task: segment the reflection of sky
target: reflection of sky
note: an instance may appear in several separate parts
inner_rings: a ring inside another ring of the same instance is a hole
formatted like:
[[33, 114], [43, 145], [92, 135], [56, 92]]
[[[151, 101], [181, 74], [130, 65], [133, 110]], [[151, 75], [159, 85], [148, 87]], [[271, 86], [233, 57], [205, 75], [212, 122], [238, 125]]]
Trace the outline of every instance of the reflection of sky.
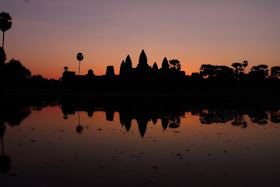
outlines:
[[[2, 186], [38, 186], [38, 184], [45, 184], [49, 186], [58, 186], [63, 183], [67, 186], [77, 186], [77, 184], [94, 184], [100, 186], [124, 186], [120, 184], [130, 184], [127, 186], [138, 186], [132, 184], [142, 184], [151, 178], [157, 184], [164, 186], [187, 186], [187, 184], [199, 184], [191, 186], [204, 186], [202, 182], [210, 184], [215, 183], [224, 184], [218, 186], [226, 186], [230, 184], [237, 186], [241, 184], [275, 184], [279, 177], [279, 163], [280, 150], [274, 148], [280, 146], [278, 124], [270, 123], [264, 126], [252, 123], [247, 115], [245, 117], [249, 127], [245, 129], [240, 127], [232, 126], [230, 122], [222, 124], [200, 125], [199, 116], [193, 116], [186, 112], [186, 117], [181, 119], [180, 129], [167, 128], [164, 132], [160, 121], [155, 125], [149, 122], [147, 126], [147, 131], [144, 138], [140, 138], [137, 122], [133, 119], [130, 131], [126, 132], [125, 128], [121, 126], [118, 111], [114, 116], [114, 121], [107, 121], [105, 112], [98, 111], [94, 112], [93, 117], [89, 118], [86, 112], [80, 112], [81, 124], [85, 129], [80, 135], [76, 131], [78, 120], [77, 112], [66, 120], [62, 116], [61, 107], [45, 107], [40, 111], [32, 111], [31, 115], [23, 121], [20, 125], [12, 127], [8, 125], [4, 137], [5, 153], [10, 156], [12, 163], [10, 173], [16, 175], [16, 181], [9, 175], [0, 175]], [[154, 166], [160, 167], [155, 171]]]
[[280, 59], [279, 55], [280, 43], [280, 26], [279, 22], [280, 12], [280, 0], [211, 0], [190, 0], [186, 1], [148, 0], [137, 1], [131, 0], [120, 0], [116, 1], [110, 0], [100, 1], [84, 0], [80, 1], [68, 0], [57, 1], [53, 0], [32, 0], [28, 3], [18, 0], [3, 0], [0, 11], [9, 12], [13, 18], [13, 28], [7, 32], [5, 45], [8, 59], [13, 58], [19, 59], [35, 74], [39, 73], [49, 78], [60, 76], [64, 66], [68, 66], [70, 70], [77, 70], [78, 65], [75, 58], [77, 52], [83, 52], [85, 56], [82, 66], [81, 72], [86, 73], [88, 69], [92, 68], [96, 74], [104, 74], [107, 65], [114, 65], [116, 73], [118, 73], [120, 63], [129, 53], [132, 57], [133, 65], [136, 66], [142, 48], [146, 49], [149, 65], [156, 61], [160, 65], [165, 55], [168, 59], [175, 58], [181, 60], [183, 69], [188, 73], [198, 71], [200, 64], [204, 63], [229, 65], [236, 61], [249, 60], [249, 66], [265, 63], [270, 66], [279, 65]]

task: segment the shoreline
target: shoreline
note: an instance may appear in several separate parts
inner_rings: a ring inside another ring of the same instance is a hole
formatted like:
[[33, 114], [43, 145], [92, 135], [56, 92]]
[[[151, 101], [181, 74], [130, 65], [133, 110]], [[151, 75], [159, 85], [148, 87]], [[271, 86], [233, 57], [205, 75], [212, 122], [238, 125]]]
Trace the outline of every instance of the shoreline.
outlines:
[[271, 101], [280, 102], [280, 92], [274, 91], [234, 91], [216, 91], [218, 92], [210, 91], [206, 92], [198, 91], [185, 92], [165, 91], [121, 91], [117, 90], [111, 91], [95, 91], [86, 89], [76, 90], [67, 90], [45, 89], [35, 89], [31, 90], [17, 89], [9, 89], [1, 92], [2, 99], [8, 98], [27, 99], [40, 99], [38, 98], [57, 99], [66, 98], [83, 99], [100, 98], [101, 100], [106, 98], [115, 99], [124, 99], [128, 98], [133, 99], [150, 99], [171, 98], [175, 100], [180, 99], [194, 101], [196, 100], [200, 102], [203, 100], [208, 102], [223, 101], [235, 101], [235, 100], [239, 102], [243, 101], [258, 101], [256, 102], [265, 101]]

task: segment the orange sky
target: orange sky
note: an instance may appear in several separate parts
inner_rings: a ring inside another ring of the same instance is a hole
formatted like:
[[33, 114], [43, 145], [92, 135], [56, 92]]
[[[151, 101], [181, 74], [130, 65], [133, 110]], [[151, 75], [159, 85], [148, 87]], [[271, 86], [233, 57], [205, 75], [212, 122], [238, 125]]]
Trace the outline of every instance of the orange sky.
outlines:
[[12, 58], [19, 59], [34, 74], [40, 74], [48, 78], [60, 78], [64, 66], [68, 66], [70, 71], [78, 71], [78, 63], [76, 59], [76, 53], [81, 52], [85, 55], [81, 67], [81, 74], [86, 74], [89, 68], [97, 75], [105, 74], [106, 66], [113, 65], [118, 75], [120, 63], [130, 54], [134, 67], [136, 67], [141, 50], [145, 49], [150, 66], [156, 61], [160, 67], [165, 56], [169, 59], [177, 59], [181, 61], [183, 70], [190, 74], [198, 71], [201, 64], [231, 65], [231, 63], [248, 60], [249, 64], [247, 72], [252, 65], [265, 64], [271, 66], [280, 65], [280, 57], [279, 53], [280, 45], [280, 25], [279, 21], [280, 13], [280, 1], [272, 0], [223, 0], [215, 0], [211, 1], [203, 0], [170, 1], [164, 0], [153, 0], [131, 1], [123, 0], [115, 1], [109, 0], [99, 1], [81, 0], [83, 1], [66, 0], [56, 1], [52, 0], [46, 1], [40, 0], [27, 3], [23, 1], [9, 0], [1, 4], [1, 11], [9, 12], [13, 19], [13, 27], [6, 33], [5, 48], [8, 60]]

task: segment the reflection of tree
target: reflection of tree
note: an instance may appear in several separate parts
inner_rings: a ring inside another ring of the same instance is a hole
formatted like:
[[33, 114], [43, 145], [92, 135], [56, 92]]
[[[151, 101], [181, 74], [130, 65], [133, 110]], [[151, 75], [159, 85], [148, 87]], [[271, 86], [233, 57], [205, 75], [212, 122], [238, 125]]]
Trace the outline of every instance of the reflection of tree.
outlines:
[[241, 114], [237, 114], [234, 116], [234, 120], [231, 124], [234, 126], [242, 126], [242, 128], [246, 128], [247, 126], [247, 122], [245, 121], [245, 117]]
[[2, 173], [6, 173], [10, 170], [11, 166], [11, 161], [9, 157], [10, 156], [5, 155], [4, 148], [4, 135], [6, 127], [5, 126], [3, 123], [0, 123], [0, 137], [1, 145], [2, 149], [1, 147], [2, 152], [0, 158], [0, 172]]
[[200, 113], [200, 122], [203, 124], [221, 123], [225, 123], [231, 121], [233, 118], [233, 113], [231, 111], [223, 110], [215, 110], [217, 111], [211, 110], [204, 110], [204, 111]]
[[7, 127], [3, 124], [5, 123], [0, 122], [0, 139], [2, 139], [4, 135], [6, 128]]
[[262, 125], [267, 124], [268, 120], [268, 115], [265, 111], [261, 110], [256, 110], [254, 111], [253, 111], [249, 113], [249, 117], [250, 117], [252, 122], [255, 123]]
[[67, 120], [68, 119], [68, 115], [66, 114], [64, 114], [63, 117], [63, 119]]
[[[2, 173], [6, 173], [10, 170], [11, 166], [11, 160], [9, 156], [2, 154], [0, 157], [0, 172]], [[2, 143], [3, 145], [3, 141], [2, 139]]]
[[77, 133], [82, 133], [83, 129], [83, 128], [80, 124], [80, 114], [78, 110], [78, 126], [76, 128]]
[[278, 111], [271, 111], [270, 114], [270, 118], [271, 122], [276, 123], [280, 123], [280, 110]]
[[[106, 120], [110, 121], [114, 121], [114, 114], [117, 110], [119, 114], [120, 123], [125, 129], [126, 131], [130, 131], [132, 125], [132, 121], [135, 120], [138, 124], [138, 128], [141, 136], [144, 137], [147, 130], [147, 126], [149, 122], [153, 123], [155, 125], [160, 120], [160, 124], [164, 130], [168, 128], [179, 128], [181, 123], [180, 119], [187, 112], [195, 116], [199, 116], [200, 124], [225, 123], [230, 123], [234, 126], [239, 126], [243, 128], [247, 128], [247, 123], [244, 116], [247, 115], [250, 117], [252, 122], [260, 124], [266, 124], [268, 119], [267, 111], [272, 109], [263, 105], [254, 105], [246, 107], [235, 104], [222, 103], [217, 105], [213, 104], [201, 105], [203, 104], [192, 105], [177, 103], [176, 99], [170, 100], [160, 99], [160, 101], [148, 99], [144, 101], [129, 100], [132, 102], [119, 102], [112, 100], [107, 100], [99, 103], [95, 102], [89, 103], [86, 100], [84, 103], [64, 102], [61, 107], [64, 115], [75, 114], [75, 111], [87, 111], [89, 114], [96, 110], [101, 110], [106, 112]], [[279, 121], [279, 113], [271, 112], [271, 121], [275, 122]], [[274, 109], [278, 109], [277, 104]], [[252, 108], [254, 109], [252, 113]]]
[[181, 122], [180, 118], [172, 118], [168, 121], [170, 121], [169, 128], [176, 128], [180, 127], [180, 122]]
[[16, 106], [12, 105], [6, 108], [1, 108], [0, 111], [1, 112], [0, 121], [8, 123], [11, 126], [16, 126], [20, 125], [23, 120], [31, 114], [30, 108], [28, 107], [20, 106]]
[[20, 124], [23, 120], [24, 119], [30, 115], [31, 113], [32, 112], [28, 109], [24, 109], [20, 111], [19, 111], [12, 116], [8, 116], [10, 117], [7, 121], [9, 125], [14, 126], [20, 125]]

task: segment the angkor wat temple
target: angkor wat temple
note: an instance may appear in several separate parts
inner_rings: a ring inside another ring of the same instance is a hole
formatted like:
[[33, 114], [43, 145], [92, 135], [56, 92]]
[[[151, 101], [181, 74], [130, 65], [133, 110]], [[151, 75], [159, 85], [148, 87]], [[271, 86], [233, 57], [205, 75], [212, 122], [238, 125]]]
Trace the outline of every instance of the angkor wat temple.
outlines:
[[168, 60], [164, 58], [160, 68], [156, 62], [151, 66], [148, 64], [146, 53], [142, 49], [137, 66], [133, 67], [132, 61], [129, 55], [126, 58], [126, 60], [122, 61], [120, 68], [119, 75], [115, 74], [113, 65], [107, 67], [106, 75], [99, 76], [95, 76], [92, 70], [89, 70], [87, 75], [77, 75], [72, 71], [68, 71], [68, 68], [66, 67], [60, 82], [60, 88], [67, 89], [73, 89], [82, 88], [100, 91], [154, 91], [158, 92], [163, 91], [174, 92], [190, 92], [195, 91], [204, 92], [229, 91], [233, 92], [240, 91], [265, 91], [263, 88], [267, 91], [271, 91], [275, 93], [280, 90], [280, 66], [271, 67], [271, 74], [269, 75], [268, 66], [264, 65], [253, 66], [248, 74], [245, 73], [245, 67], [249, 64], [246, 60], [244, 63], [233, 63], [231, 68], [227, 66], [222, 66], [206, 64], [202, 64], [199, 73], [192, 73], [192, 75], [185, 75], [185, 71], [181, 71], [181, 63], [177, 60]]
[[146, 54], [143, 49], [139, 58], [139, 62], [134, 69], [132, 63], [130, 56], [127, 56], [125, 61], [122, 61], [120, 68], [119, 75], [115, 74], [113, 66], [108, 66], [106, 71], [106, 75], [98, 76], [94, 75], [93, 71], [90, 69], [86, 75], [76, 75], [76, 73], [72, 71], [68, 71], [68, 68], [66, 68], [61, 79], [65, 87], [73, 87], [100, 88], [106, 89], [107, 88], [113, 89], [130, 88], [140, 88], [153, 89], [157, 87], [162, 83], [164, 84], [173, 80], [174, 81], [183, 80], [185, 76], [185, 72], [181, 70], [181, 63], [177, 60], [172, 60], [168, 61], [167, 58], [164, 58], [161, 68], [158, 68], [156, 61], [151, 68], [151, 66], [149, 66]]

